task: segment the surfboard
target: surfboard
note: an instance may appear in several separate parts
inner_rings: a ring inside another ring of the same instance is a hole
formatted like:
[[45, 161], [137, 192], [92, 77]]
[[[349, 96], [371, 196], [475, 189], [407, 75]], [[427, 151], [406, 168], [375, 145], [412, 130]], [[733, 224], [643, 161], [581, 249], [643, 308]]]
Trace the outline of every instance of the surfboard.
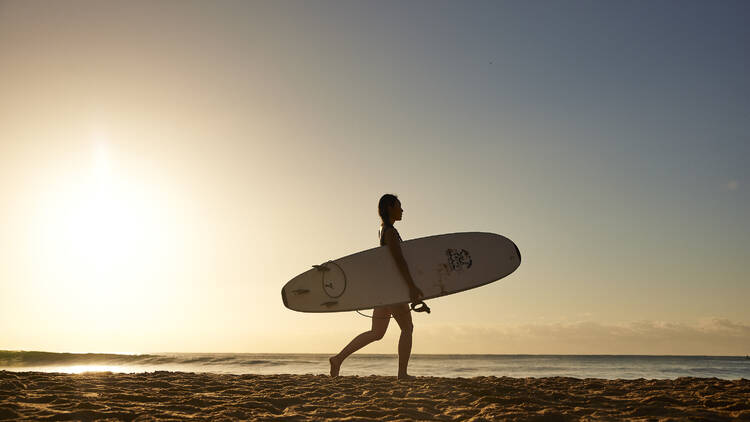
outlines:
[[[287, 282], [281, 292], [283, 304], [289, 309], [304, 312], [336, 312], [368, 309], [378, 306], [410, 302], [408, 287], [398, 269], [396, 262], [387, 246], [381, 246], [316, 265]], [[409, 240], [401, 243], [403, 254], [415, 283], [424, 293], [424, 300], [449, 295], [488, 284], [506, 277], [517, 269], [521, 262], [521, 253], [513, 241], [498, 234], [479, 232], [465, 232], [438, 235]]]

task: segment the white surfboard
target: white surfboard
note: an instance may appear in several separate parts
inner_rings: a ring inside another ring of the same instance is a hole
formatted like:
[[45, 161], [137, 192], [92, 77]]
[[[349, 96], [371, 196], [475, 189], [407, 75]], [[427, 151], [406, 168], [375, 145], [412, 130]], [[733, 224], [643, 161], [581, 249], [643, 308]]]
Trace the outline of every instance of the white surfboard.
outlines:
[[[368, 309], [378, 306], [410, 302], [408, 288], [387, 246], [381, 246], [320, 264], [290, 280], [282, 289], [282, 299], [285, 306], [290, 309], [303, 312], [335, 312]], [[498, 234], [477, 232], [467, 232], [438, 235], [401, 242], [402, 251], [415, 283], [423, 291], [425, 300], [455, 293], [481, 286], [502, 279], [517, 269], [521, 262], [521, 255], [516, 245], [510, 240]]]

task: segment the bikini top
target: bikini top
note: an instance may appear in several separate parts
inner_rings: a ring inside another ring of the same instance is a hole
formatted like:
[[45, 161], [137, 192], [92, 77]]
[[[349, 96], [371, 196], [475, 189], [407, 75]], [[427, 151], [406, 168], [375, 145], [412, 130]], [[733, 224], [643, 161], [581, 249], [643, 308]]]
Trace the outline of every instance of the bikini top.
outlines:
[[[384, 246], [385, 244], [384, 238], [385, 230], [381, 229], [379, 234], [380, 238], [380, 246]], [[399, 242], [402, 242], [402, 240], [398, 231], [395, 227], [391, 226], [388, 227], [391, 228], [395, 231], [395, 233], [397, 238]]]

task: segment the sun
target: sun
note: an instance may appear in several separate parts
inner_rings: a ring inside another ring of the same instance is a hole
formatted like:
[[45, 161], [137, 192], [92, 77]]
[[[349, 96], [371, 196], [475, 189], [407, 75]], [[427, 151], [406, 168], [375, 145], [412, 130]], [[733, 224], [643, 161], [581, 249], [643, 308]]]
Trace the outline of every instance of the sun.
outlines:
[[129, 191], [121, 176], [114, 167], [107, 144], [99, 139], [93, 149], [90, 177], [79, 186], [63, 217], [61, 242], [67, 245], [69, 258], [77, 269], [86, 269], [94, 276], [99, 279], [111, 277], [124, 270], [123, 266], [132, 261], [138, 250], [138, 246], [143, 240], [143, 228], [148, 219], [144, 212], [143, 205], [133, 192]]
[[58, 297], [107, 315], [136, 301], [142, 296], [148, 280], [153, 280], [159, 265], [159, 254], [164, 250], [166, 235], [158, 202], [153, 199], [159, 197], [123, 166], [118, 165], [118, 158], [107, 138], [100, 135], [95, 137], [88, 154], [79, 154], [78, 159], [82, 165], [75, 171], [59, 174], [59, 179], [52, 182], [46, 200], [39, 208], [38, 249], [36, 254], [48, 273], [43, 277]]

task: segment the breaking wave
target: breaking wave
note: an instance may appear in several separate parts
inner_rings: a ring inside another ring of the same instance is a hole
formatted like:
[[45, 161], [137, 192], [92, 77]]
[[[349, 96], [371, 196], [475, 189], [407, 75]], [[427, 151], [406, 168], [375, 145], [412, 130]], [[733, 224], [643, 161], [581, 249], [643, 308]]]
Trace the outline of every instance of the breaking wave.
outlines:
[[178, 365], [197, 366], [229, 365], [234, 366], [250, 366], [265, 365], [270, 366], [286, 364], [290, 362], [280, 362], [275, 359], [263, 359], [256, 355], [228, 354], [224, 355], [218, 354], [136, 354], [132, 355], [126, 354], [91, 353], [64, 353], [33, 351], [0, 351], [0, 367], [12, 368], [56, 366], [93, 365], [126, 366], [138, 365], [149, 366]]

